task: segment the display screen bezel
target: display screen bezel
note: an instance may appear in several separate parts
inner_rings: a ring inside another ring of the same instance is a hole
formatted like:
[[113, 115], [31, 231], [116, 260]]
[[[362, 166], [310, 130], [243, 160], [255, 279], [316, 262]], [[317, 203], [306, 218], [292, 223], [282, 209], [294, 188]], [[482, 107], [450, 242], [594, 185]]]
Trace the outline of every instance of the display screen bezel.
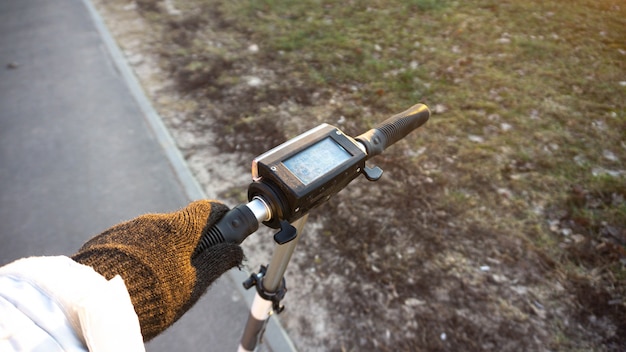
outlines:
[[[293, 193], [295, 197], [299, 198], [322, 186], [328, 180], [349, 169], [358, 169], [362, 167], [366, 158], [366, 153], [355, 144], [357, 143], [334, 126], [326, 124], [322, 124], [264, 153], [253, 160], [252, 165], [252, 173], [253, 181], [257, 182], [263, 179], [268, 179], [280, 186], [283, 190]], [[326, 138], [330, 138], [348, 153], [351, 157], [327, 171], [327, 177], [320, 177], [306, 184], [285, 166], [282, 162], [309, 148]]]

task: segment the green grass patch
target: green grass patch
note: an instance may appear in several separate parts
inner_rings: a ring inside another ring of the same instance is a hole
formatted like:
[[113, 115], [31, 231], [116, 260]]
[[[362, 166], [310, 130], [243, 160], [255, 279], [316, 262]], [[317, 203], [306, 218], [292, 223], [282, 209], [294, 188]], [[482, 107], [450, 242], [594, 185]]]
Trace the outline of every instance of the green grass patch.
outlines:
[[[400, 214], [415, 202], [416, 189], [425, 190], [419, 194], [439, 218], [429, 222], [445, 228], [449, 219], [457, 224], [453, 231], [471, 239], [473, 224], [485, 229], [485, 237], [497, 232], [527, 240], [528, 249], [551, 261], [551, 274], [587, 280], [584, 285], [571, 279], [571, 288], [585, 293], [593, 279], [602, 284], [592, 292], [600, 297], [626, 297], [623, 235], [626, 231], [626, 45], [626, 4], [618, 0], [525, 1], [499, 0], [453, 1], [420, 0], [354, 1], [304, 0], [232, 0], [173, 1], [184, 13], [180, 17], [166, 15], [149, 1], [142, 2], [151, 20], [166, 18], [171, 25], [163, 36], [166, 47], [162, 54], [169, 59], [173, 76], [191, 93], [227, 102], [229, 89], [240, 83], [242, 67], [264, 67], [280, 78], [264, 89], [246, 91], [247, 96], [224, 113], [224, 131], [258, 136], [258, 131], [275, 133], [266, 144], [275, 144], [285, 138], [279, 122], [272, 112], [288, 99], [311, 109], [310, 116], [319, 111], [333, 115], [319, 117], [337, 120], [340, 115], [350, 123], [350, 128], [366, 128], [383, 117], [401, 111], [418, 102], [427, 103], [435, 114], [424, 128], [401, 143], [403, 149], [388, 153], [385, 163], [403, 165], [403, 177], [389, 187], [399, 199], [388, 202]], [[576, 334], [555, 335], [555, 345], [568, 349], [567, 338]], [[337, 95], [343, 104], [332, 109], [322, 105]], [[422, 172], [430, 183], [418, 183], [414, 175]], [[401, 225], [417, 233], [409, 216]], [[209, 37], [208, 32], [221, 29], [224, 38]], [[245, 50], [252, 42], [260, 49], [253, 55]], [[604, 309], [583, 304], [587, 312], [600, 312]], [[568, 237], [560, 233], [567, 228], [580, 237]], [[261, 148], [255, 139], [250, 147]], [[308, 99], [313, 93], [322, 99]], [[413, 152], [424, 148], [418, 157]]]

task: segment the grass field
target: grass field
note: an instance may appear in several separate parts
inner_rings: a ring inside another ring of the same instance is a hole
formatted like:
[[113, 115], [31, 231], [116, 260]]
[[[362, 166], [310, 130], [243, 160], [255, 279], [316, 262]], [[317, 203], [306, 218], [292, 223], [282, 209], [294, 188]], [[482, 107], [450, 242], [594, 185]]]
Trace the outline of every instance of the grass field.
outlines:
[[324, 223], [321, 237], [303, 242], [317, 250], [306, 253], [307, 265], [317, 268], [315, 280], [322, 286], [326, 278], [341, 277], [368, 285], [341, 285], [348, 298], [340, 299], [331, 293], [320, 299], [337, 312], [340, 336], [300, 332], [313, 322], [302, 321], [289, 325], [303, 350], [324, 346], [334, 350], [581, 350], [614, 351], [626, 349], [626, 2], [614, 0], [529, 1], [493, 0], [455, 1], [442, 0], [332, 1], [242, 0], [137, 0], [137, 13], [153, 25], [153, 49], [183, 96], [195, 102], [196, 110], [190, 114], [193, 126], [215, 130], [221, 150], [240, 153], [247, 159], [321, 122], [331, 122], [355, 136], [383, 118], [421, 101], [433, 110], [431, 121], [376, 161], [388, 174], [376, 185], [358, 181], [351, 192], [343, 192], [313, 217]]

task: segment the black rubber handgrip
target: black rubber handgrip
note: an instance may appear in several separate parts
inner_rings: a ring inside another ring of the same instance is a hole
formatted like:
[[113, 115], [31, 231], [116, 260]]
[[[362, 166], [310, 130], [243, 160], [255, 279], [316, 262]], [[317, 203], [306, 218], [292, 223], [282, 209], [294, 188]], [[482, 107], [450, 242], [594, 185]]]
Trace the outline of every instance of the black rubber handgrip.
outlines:
[[245, 205], [239, 205], [229, 211], [215, 224], [212, 227], [204, 229], [199, 243], [194, 252], [193, 257], [210, 247], [219, 243], [233, 243], [240, 244], [247, 237], [258, 229], [258, 221], [252, 211]]
[[404, 112], [397, 114], [389, 118], [372, 129], [356, 137], [357, 140], [364, 144], [367, 150], [368, 158], [382, 153], [385, 149], [398, 141], [415, 129], [423, 125], [430, 118], [430, 112], [427, 106], [423, 104], [416, 104]]

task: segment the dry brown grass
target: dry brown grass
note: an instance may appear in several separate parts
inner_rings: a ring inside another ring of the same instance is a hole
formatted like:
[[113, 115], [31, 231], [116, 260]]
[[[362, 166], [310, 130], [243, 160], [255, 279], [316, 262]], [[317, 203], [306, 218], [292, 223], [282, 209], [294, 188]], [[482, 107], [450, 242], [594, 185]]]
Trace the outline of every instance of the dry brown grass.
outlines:
[[[162, 66], [176, 82], [179, 95], [195, 104], [194, 112], [186, 112], [185, 128], [195, 132], [214, 131], [221, 151], [240, 154], [243, 161], [323, 121], [336, 124], [350, 134], [357, 134], [383, 118], [416, 102], [426, 102], [436, 114], [426, 126], [375, 160], [387, 173], [376, 185], [359, 179], [311, 217], [324, 224], [318, 235], [302, 239], [300, 267], [304, 278], [319, 288], [291, 300], [291, 306], [313, 301], [331, 310], [337, 331], [320, 333], [314, 320], [300, 319], [287, 327], [303, 351], [314, 348], [356, 350], [585, 350], [614, 351], [626, 349], [626, 21], [626, 4], [616, 0], [536, 1], [344, 1], [234, 1], [206, 0], [168, 1], [180, 14], [159, 1], [143, 0], [135, 11], [152, 25], [152, 53], [158, 53]], [[245, 193], [245, 184], [230, 190], [229, 196]]]

